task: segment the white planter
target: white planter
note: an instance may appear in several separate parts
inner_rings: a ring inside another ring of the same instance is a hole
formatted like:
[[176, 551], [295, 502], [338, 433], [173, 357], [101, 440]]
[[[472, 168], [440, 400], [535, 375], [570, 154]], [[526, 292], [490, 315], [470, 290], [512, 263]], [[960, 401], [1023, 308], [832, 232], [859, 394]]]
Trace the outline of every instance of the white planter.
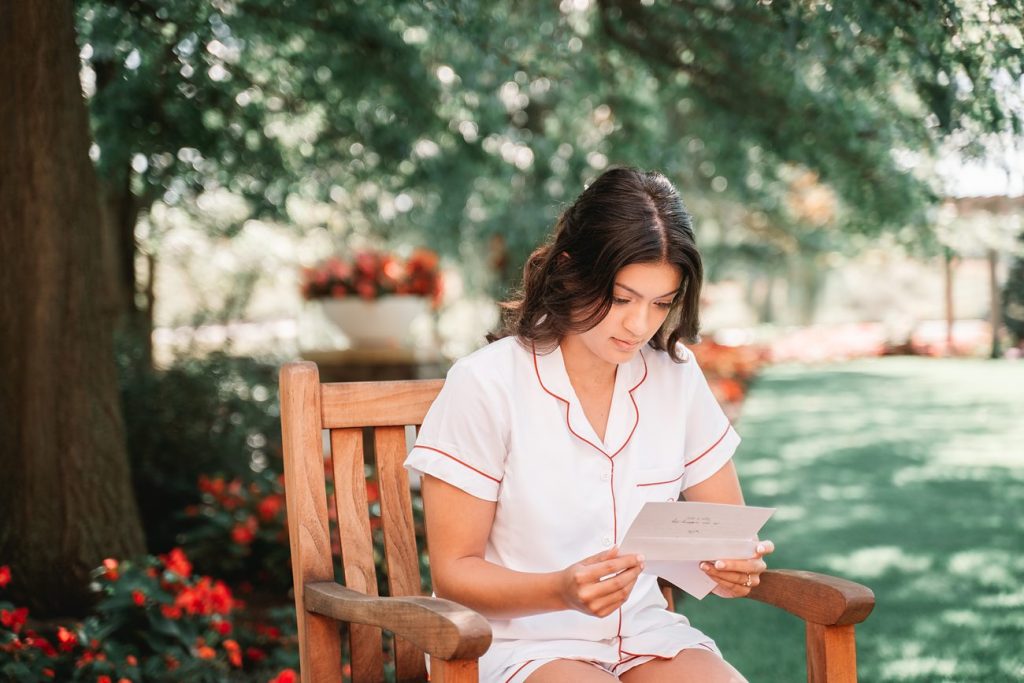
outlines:
[[325, 317], [336, 325], [345, 334], [354, 348], [413, 348], [416, 344], [415, 328], [429, 322], [430, 310], [429, 300], [425, 297], [408, 295], [393, 295], [371, 300], [354, 297], [320, 300]]

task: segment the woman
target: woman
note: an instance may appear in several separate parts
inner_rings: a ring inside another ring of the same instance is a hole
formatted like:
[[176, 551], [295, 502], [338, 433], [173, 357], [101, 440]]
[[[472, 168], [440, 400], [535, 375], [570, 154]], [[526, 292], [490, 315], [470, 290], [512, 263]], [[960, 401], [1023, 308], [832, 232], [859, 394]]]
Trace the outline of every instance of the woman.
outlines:
[[[548, 681], [743, 681], [739, 673], [723, 660], [713, 641], [667, 608], [653, 576], [642, 574], [644, 557], [619, 554], [616, 546], [645, 501], [686, 500], [742, 504], [742, 495], [731, 457], [740, 440], [714, 399], [691, 353], [678, 342], [697, 338], [702, 267], [688, 216], [675, 189], [662, 175], [617, 168], [603, 174], [563, 213], [548, 244], [535, 251], [525, 267], [521, 299], [506, 305], [505, 336], [454, 364], [405, 465], [421, 472], [435, 594], [473, 608], [489, 619], [495, 641], [480, 662], [481, 681], [544, 683]], [[716, 594], [727, 597], [745, 596], [758, 582], [773, 544], [764, 540], [753, 558], [702, 563], [702, 569], [717, 582]]]

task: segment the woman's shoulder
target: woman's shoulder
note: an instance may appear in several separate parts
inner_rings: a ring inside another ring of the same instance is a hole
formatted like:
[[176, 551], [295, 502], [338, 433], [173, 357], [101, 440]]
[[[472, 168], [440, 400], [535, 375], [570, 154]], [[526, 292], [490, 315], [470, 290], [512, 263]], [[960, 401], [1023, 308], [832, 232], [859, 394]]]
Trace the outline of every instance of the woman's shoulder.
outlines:
[[500, 385], [507, 384], [518, 368], [531, 358], [530, 351], [524, 348], [515, 337], [509, 336], [490, 343], [457, 360], [449, 371], [448, 379], [470, 380], [475, 383], [491, 385]]
[[679, 342], [674, 359], [666, 350], [658, 350], [651, 348], [645, 348], [643, 352], [649, 378], [653, 379], [655, 383], [667, 386], [675, 386], [681, 384], [688, 384], [695, 375], [701, 373], [695, 354], [683, 344]]

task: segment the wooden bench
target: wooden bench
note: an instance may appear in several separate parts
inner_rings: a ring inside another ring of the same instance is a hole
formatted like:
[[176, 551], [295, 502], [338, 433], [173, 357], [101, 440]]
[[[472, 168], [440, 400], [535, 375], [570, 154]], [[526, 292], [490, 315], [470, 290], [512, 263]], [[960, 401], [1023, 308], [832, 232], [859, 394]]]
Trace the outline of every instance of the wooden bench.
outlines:
[[[347, 622], [353, 683], [385, 681], [382, 629], [395, 634], [393, 666], [397, 681], [426, 681], [424, 652], [431, 656], [432, 682], [477, 681], [477, 660], [490, 646], [491, 632], [487, 621], [474, 611], [447, 600], [422, 596], [417, 546], [409, 481], [403, 463], [407, 454], [406, 425], [419, 426], [444, 381], [434, 380], [322, 384], [314, 362], [295, 362], [283, 366], [280, 385], [287, 509], [297, 615], [301, 674], [304, 683], [331, 683], [342, 680], [342, 643], [339, 622]], [[768, 570], [749, 597], [778, 607], [805, 620], [808, 682], [851, 683], [857, 679], [854, 629], [874, 608], [874, 595], [867, 587], [842, 579], [804, 571]], [[389, 597], [379, 597], [365, 479], [364, 433], [372, 433], [379, 487]], [[329, 430], [344, 586], [335, 582], [324, 466], [323, 430]]]

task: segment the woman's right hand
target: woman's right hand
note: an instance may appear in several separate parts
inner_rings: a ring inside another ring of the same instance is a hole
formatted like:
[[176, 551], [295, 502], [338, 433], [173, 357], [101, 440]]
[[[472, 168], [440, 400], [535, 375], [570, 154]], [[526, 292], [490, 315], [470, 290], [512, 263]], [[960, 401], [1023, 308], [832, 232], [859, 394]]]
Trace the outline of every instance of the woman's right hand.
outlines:
[[630, 555], [618, 556], [618, 547], [613, 547], [569, 566], [559, 574], [560, 586], [562, 597], [567, 607], [593, 616], [602, 617], [609, 615], [621, 606], [627, 600], [644, 565], [643, 555]]

